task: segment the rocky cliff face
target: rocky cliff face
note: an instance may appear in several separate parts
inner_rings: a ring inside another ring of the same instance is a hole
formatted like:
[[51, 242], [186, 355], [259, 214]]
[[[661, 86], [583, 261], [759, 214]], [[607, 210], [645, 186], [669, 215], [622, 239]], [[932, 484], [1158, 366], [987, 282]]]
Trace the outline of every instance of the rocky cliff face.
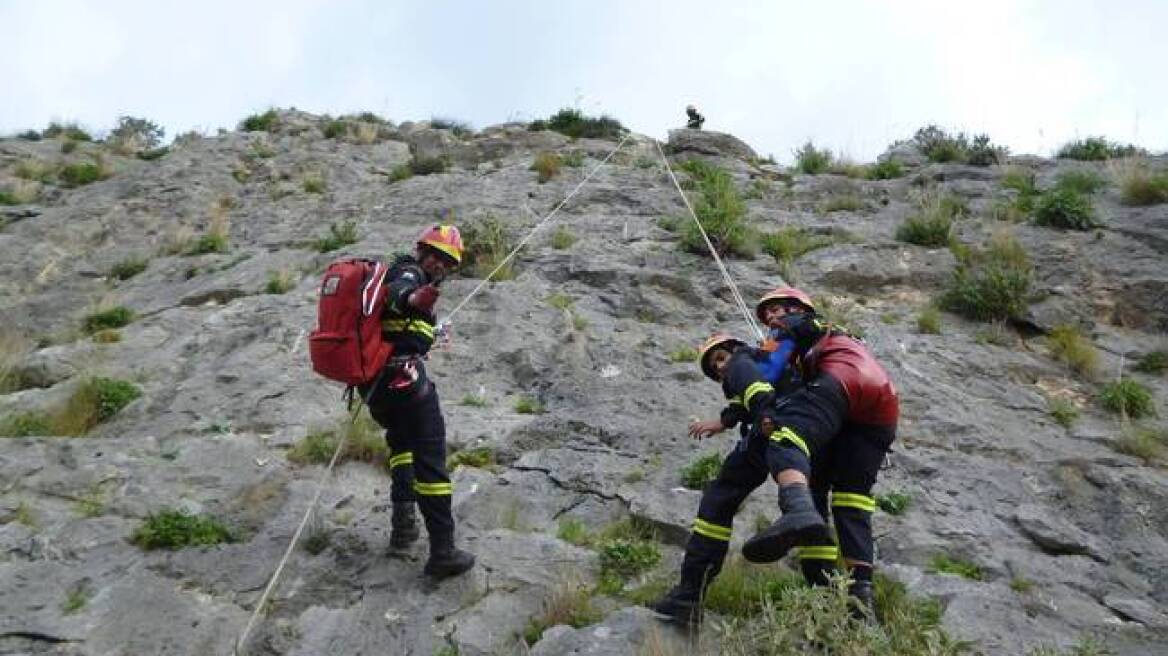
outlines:
[[[21, 189], [29, 202], [0, 208], [0, 306], [8, 382], [0, 402], [8, 436], [0, 445], [0, 652], [68, 654], [228, 654], [316, 489], [322, 466], [290, 463], [289, 448], [346, 418], [339, 388], [311, 374], [306, 353], [319, 270], [340, 253], [380, 256], [407, 248], [422, 227], [443, 216], [465, 225], [495, 218], [516, 237], [559, 203], [616, 144], [505, 125], [462, 136], [420, 124], [366, 126], [327, 138], [324, 119], [289, 111], [270, 130], [188, 140], [154, 161], [117, 156], [87, 142], [62, 155], [60, 141], [0, 140], [0, 188]], [[1089, 634], [1121, 654], [1164, 653], [1168, 640], [1168, 479], [1159, 456], [1133, 457], [1115, 447], [1132, 430], [1097, 402], [1100, 385], [1122, 375], [1147, 387], [1160, 411], [1168, 407], [1164, 375], [1133, 371], [1133, 361], [1159, 347], [1168, 324], [1168, 205], [1126, 208], [1112, 185], [1095, 197], [1105, 225], [1083, 233], [993, 220], [1005, 168], [921, 163], [892, 181], [790, 174], [754, 159], [748, 146], [722, 134], [682, 132], [672, 139], [672, 162], [701, 157], [731, 172], [757, 230], [800, 227], [831, 242], [781, 268], [863, 333], [896, 381], [904, 401], [900, 437], [876, 492], [910, 501], [903, 514], [876, 513], [880, 565], [915, 594], [940, 599], [945, 628], [987, 654], [1023, 654], [1040, 645], [1069, 646]], [[519, 258], [514, 279], [490, 284], [455, 317], [453, 343], [428, 363], [444, 401], [451, 447], [487, 455], [489, 467], [460, 466], [454, 475], [460, 538], [481, 562], [467, 577], [434, 585], [420, 578], [424, 544], [406, 558], [388, 558], [388, 478], [382, 466], [348, 461], [329, 479], [311, 532], [318, 548], [297, 550], [251, 642], [252, 654], [523, 653], [518, 637], [557, 588], [597, 582], [597, 554], [556, 537], [567, 519], [594, 529], [630, 515], [655, 528], [665, 554], [659, 576], [671, 578], [700, 493], [681, 487], [680, 470], [700, 454], [730, 450], [730, 436], [694, 444], [684, 435], [688, 418], [717, 413], [720, 394], [680, 352], [717, 328], [746, 331], [710, 258], [680, 251], [668, 217], [688, 216], [649, 139], [635, 135], [557, 216], [575, 242], [551, 244], [552, 230], [539, 234]], [[940, 335], [920, 332], [916, 317], [948, 282], [957, 263], [949, 249], [909, 245], [893, 238], [924, 186], [956, 195], [968, 209], [953, 228], [962, 242], [978, 244], [1008, 226], [1034, 264], [1034, 287], [1025, 316], [997, 328], [944, 313]], [[617, 596], [600, 596], [598, 625], [548, 630], [532, 651], [541, 654], [630, 654], [656, 644], [661, 653], [717, 652], [716, 640], [687, 643]], [[147, 516], [165, 507], [218, 516], [241, 536], [235, 543], [146, 552], [128, 541]], [[81, 437], [54, 437], [33, 419], [59, 412], [94, 375], [131, 382], [142, 394]], [[1063, 323], [1077, 325], [1102, 356], [1095, 376], [1077, 373], [1053, 356], [1042, 334]], [[763, 254], [729, 261], [748, 303], [779, 281], [776, 261]], [[757, 492], [738, 517], [736, 543], [776, 512], [770, 484]], [[46, 169], [97, 157], [106, 179], [70, 188]], [[112, 307], [130, 308], [134, 320], [113, 332], [82, 331], [85, 317]], [[545, 150], [582, 162], [541, 184], [529, 166]], [[1103, 165], [1031, 159], [1040, 187], [1071, 167], [1107, 172]], [[449, 309], [479, 282], [468, 273], [445, 284], [440, 309]], [[323, 254], [315, 242], [351, 221], [358, 241]], [[452, 169], [403, 179], [401, 165], [444, 156]], [[935, 571], [939, 556], [979, 568], [980, 581]], [[1079, 412], [1068, 428], [1051, 416], [1051, 399], [1062, 399]], [[145, 269], [121, 281], [110, 272], [137, 259]], [[544, 408], [542, 414], [516, 411], [520, 396]]]

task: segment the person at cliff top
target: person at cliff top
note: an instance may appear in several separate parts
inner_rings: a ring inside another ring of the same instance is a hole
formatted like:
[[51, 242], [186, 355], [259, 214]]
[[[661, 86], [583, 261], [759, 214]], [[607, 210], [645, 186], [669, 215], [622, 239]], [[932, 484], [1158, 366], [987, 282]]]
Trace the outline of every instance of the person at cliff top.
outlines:
[[700, 130], [705, 120], [705, 118], [699, 113], [694, 105], [691, 104], [686, 107], [686, 112], [688, 119], [687, 124], [687, 128]]

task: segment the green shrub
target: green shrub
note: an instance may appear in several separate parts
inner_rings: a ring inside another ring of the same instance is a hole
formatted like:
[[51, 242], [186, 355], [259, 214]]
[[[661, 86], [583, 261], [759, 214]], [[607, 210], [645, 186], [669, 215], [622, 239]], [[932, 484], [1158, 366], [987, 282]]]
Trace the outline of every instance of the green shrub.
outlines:
[[327, 189], [327, 184], [323, 177], [315, 175], [304, 177], [302, 184], [304, 191], [308, 193], [320, 194], [325, 192]]
[[390, 182], [396, 182], [414, 177], [413, 171], [409, 163], [405, 163], [397, 166], [392, 169], [388, 177]]
[[274, 130], [279, 124], [279, 118], [275, 109], [270, 109], [261, 114], [254, 114], [247, 117], [240, 123], [240, 129], [249, 132], [257, 131], [270, 132]]
[[683, 485], [687, 488], [695, 490], [703, 490], [707, 484], [716, 479], [721, 469], [722, 457], [717, 453], [710, 453], [699, 457], [688, 464], [681, 471], [681, 478]]
[[537, 155], [529, 170], [538, 171], [538, 182], [544, 183], [550, 180], [559, 174], [561, 165], [561, 160], [557, 154], [550, 152], [542, 152]]
[[447, 467], [448, 471], [453, 471], [461, 466], [466, 466], [475, 468], [493, 470], [496, 466], [496, 458], [494, 450], [489, 447], [473, 447], [475, 448], [462, 449], [450, 455], [447, 459]]
[[83, 186], [106, 178], [109, 174], [100, 163], [84, 162], [68, 164], [62, 167], [59, 173], [60, 180], [66, 187], [74, 187]]
[[1077, 168], [1062, 171], [1057, 174], [1055, 184], [1057, 188], [1070, 190], [1087, 195], [1094, 194], [1106, 188], [1108, 183], [1106, 178], [1095, 170]]
[[967, 213], [964, 202], [958, 198], [946, 195], [927, 194], [921, 201], [917, 213], [909, 216], [897, 227], [896, 240], [933, 248], [949, 245], [954, 219]]
[[802, 577], [789, 570], [771, 566], [761, 566], [748, 563], [739, 557], [735, 556], [727, 559], [726, 566], [707, 591], [704, 607], [708, 610], [728, 617], [743, 618], [756, 616], [762, 613], [766, 604], [778, 602], [791, 590], [804, 587]]
[[68, 140], [88, 142], [92, 141], [92, 136], [85, 130], [76, 123], [70, 123], [62, 124], [55, 122], [51, 122], [47, 128], [42, 133], [43, 138], [60, 138]]
[[213, 545], [223, 543], [235, 542], [237, 538], [229, 528], [217, 519], [206, 515], [192, 515], [182, 511], [170, 509], [164, 509], [147, 517], [131, 536], [131, 542], [146, 550], [161, 549], [178, 549], [191, 546]]
[[339, 224], [331, 224], [329, 228], [329, 234], [317, 239], [315, 246], [316, 250], [321, 253], [330, 252], [355, 243], [359, 242], [359, 236], [357, 230], [356, 222], [346, 222]]
[[117, 306], [110, 309], [89, 314], [84, 318], [83, 329], [87, 335], [104, 329], [119, 328], [127, 325], [135, 319], [135, 312], [126, 306]]
[[278, 271], [269, 271], [267, 282], [264, 289], [265, 293], [276, 295], [287, 293], [295, 286], [296, 282], [291, 272], [287, 270], [280, 270]]
[[1090, 341], [1082, 335], [1077, 327], [1072, 325], [1061, 325], [1054, 328], [1048, 337], [1048, 344], [1054, 357], [1068, 365], [1074, 372], [1087, 376], [1091, 376], [1095, 374], [1098, 368], [1098, 352]]
[[1025, 312], [1031, 283], [1031, 268], [1024, 249], [1012, 236], [999, 235], [992, 238], [988, 248], [983, 251], [969, 250], [967, 255], [959, 259], [958, 265], [940, 299], [940, 303], [943, 308], [976, 320], [997, 321], [1019, 317]]
[[986, 166], [1004, 163], [1008, 155], [1008, 148], [1001, 146], [996, 146], [992, 144], [988, 135], [983, 134], [975, 136], [965, 155], [965, 163], [976, 166]]
[[[575, 168], [579, 168], [584, 165], [586, 155], [584, 151], [578, 150], [572, 150], [561, 156], [561, 160], [564, 166]], [[642, 160], [638, 160], [637, 165], [641, 168], [646, 168], [642, 165]], [[652, 166], [656, 166], [654, 160], [649, 160]]]
[[77, 148], [79, 142], [70, 140], [67, 140], [61, 143], [61, 152], [64, 154], [69, 154], [74, 152]]
[[927, 571], [931, 573], [954, 574], [972, 580], [980, 581], [984, 579], [984, 573], [981, 567], [970, 561], [959, 558], [950, 557], [944, 554], [936, 554], [931, 560]]
[[1024, 594], [1032, 590], [1034, 585], [1033, 581], [1020, 576], [1016, 576], [1011, 579], [1010, 586], [1012, 590], [1021, 594]]
[[897, 516], [904, 514], [911, 504], [912, 498], [911, 494], [897, 491], [884, 494], [878, 494], [876, 497], [877, 506], [884, 512], [890, 515]]
[[34, 142], [42, 140], [42, 134], [36, 130], [30, 129], [18, 133], [14, 136], [19, 139]]
[[1145, 463], [1152, 464], [1163, 459], [1165, 449], [1168, 445], [1168, 431], [1162, 428], [1130, 426], [1123, 430], [1112, 444], [1116, 451], [1142, 459]]
[[800, 172], [806, 174], [819, 174], [827, 172], [832, 163], [832, 154], [829, 149], [818, 150], [811, 141], [807, 141], [804, 145], [794, 151], [795, 160], [795, 168]]
[[460, 405], [470, 407], [477, 407], [481, 408], [488, 406], [488, 401], [485, 396], [478, 394], [467, 394], [460, 400]]
[[335, 139], [346, 136], [348, 130], [348, 122], [343, 120], [335, 119], [327, 120], [322, 130], [323, 136], [327, 139]]
[[557, 292], [547, 297], [545, 300], [551, 306], [559, 310], [567, 310], [573, 305], [574, 299], [569, 295], [561, 292]]
[[[689, 160], [680, 167], [694, 179], [698, 194], [693, 210], [716, 250], [721, 254], [734, 254], [751, 257], [755, 248], [753, 232], [745, 222], [746, 206], [728, 172], [699, 160]], [[698, 254], [709, 254], [708, 248], [697, 225], [687, 221], [681, 234], [680, 244], [683, 249]]]
[[114, 265], [110, 270], [107, 275], [121, 281], [127, 280], [143, 272], [147, 268], [148, 260], [139, 256], [130, 256]]
[[675, 363], [696, 363], [699, 353], [691, 347], [685, 346], [671, 351], [668, 355], [669, 361]]
[[1168, 370], [1168, 350], [1154, 350], [1142, 356], [1134, 366], [1135, 370], [1143, 373], [1158, 374]]
[[409, 164], [410, 170], [413, 175], [427, 175], [445, 172], [449, 166], [447, 159], [443, 157], [427, 158], [419, 158], [415, 157]]
[[676, 216], [660, 216], [656, 221], [656, 225], [667, 232], [676, 232], [680, 229], [683, 219]]
[[76, 612], [84, 608], [88, 602], [89, 598], [89, 594], [84, 588], [78, 588], [69, 591], [64, 602], [60, 605], [62, 613], [68, 615]]
[[124, 152], [136, 152], [156, 148], [162, 141], [165, 135], [165, 129], [149, 119], [126, 116], [119, 116], [117, 126], [111, 131], [109, 139], [117, 150]]
[[625, 578], [635, 576], [650, 569], [660, 562], [661, 554], [658, 545], [654, 542], [644, 540], [610, 539], [598, 545], [599, 558], [602, 576], [607, 574]]
[[880, 161], [873, 165], [868, 167], [866, 177], [871, 180], [885, 180], [894, 179], [902, 177], [905, 173], [903, 166], [897, 160], [889, 159], [884, 161]]
[[763, 234], [761, 238], [761, 246], [763, 251], [773, 257], [779, 262], [792, 262], [808, 252], [833, 245], [834, 241], [829, 235], [820, 235], [799, 226], [785, 226], [776, 232]]
[[934, 306], [929, 306], [922, 310], [917, 319], [917, 328], [919, 333], [924, 334], [941, 334], [941, 317], [939, 309]]
[[542, 129], [549, 129], [574, 138], [619, 139], [625, 129], [619, 121], [608, 116], [602, 116], [598, 118], [588, 117], [578, 110], [565, 107], [542, 123], [538, 121], [528, 128], [533, 129], [538, 123]]
[[98, 423], [103, 422], [111, 418], [119, 412], [127, 405], [141, 396], [141, 390], [133, 384], [127, 381], [102, 377], [92, 378], [87, 385], [95, 397], [96, 417]]
[[229, 249], [229, 243], [227, 233], [214, 230], [208, 230], [193, 243], [185, 253], [188, 255], [198, 255], [214, 253], [226, 253]]
[[1001, 185], [1005, 188], [1017, 191], [1020, 195], [1027, 196], [1034, 196], [1038, 194], [1038, 190], [1036, 184], [1036, 175], [1033, 170], [1025, 167], [1017, 166], [1010, 166], [1005, 171], [1001, 179]]
[[451, 118], [439, 117], [432, 117], [430, 121], [430, 127], [433, 129], [441, 129], [450, 130], [455, 137], [462, 138], [473, 134], [473, 130], [470, 124], [464, 121]]
[[1063, 397], [1056, 396], [1048, 399], [1048, 407], [1052, 418], [1059, 424], [1064, 427], [1070, 427], [1078, 419], [1079, 411], [1073, 402]]
[[1103, 386], [1099, 394], [1099, 399], [1102, 407], [1111, 412], [1135, 419], [1156, 415], [1155, 405], [1150, 390], [1139, 382], [1132, 379], [1126, 378], [1109, 383]]
[[509, 228], [500, 220], [491, 215], [463, 226], [462, 235], [464, 247], [462, 271], [473, 277], [485, 277], [498, 268], [492, 279], [497, 281], [513, 279], [516, 274], [513, 259], [504, 263], [507, 257], [516, 246], [516, 241]]
[[1151, 172], [1143, 162], [1131, 162], [1118, 167], [1116, 175], [1119, 183], [1121, 200], [1126, 206], [1147, 206], [1168, 203], [1168, 172]]
[[11, 437], [44, 436], [53, 434], [51, 423], [51, 418], [42, 413], [34, 412], [21, 412], [5, 417], [0, 423], [0, 435]]
[[551, 240], [551, 245], [554, 249], [563, 250], [571, 247], [578, 239], [571, 230], [563, 226], [559, 226], [552, 235]]
[[876, 610], [883, 627], [874, 627], [852, 616], [851, 603], [843, 585], [814, 588], [798, 585], [793, 581], [773, 585], [769, 596], [762, 599], [755, 616], [733, 618], [719, 625], [717, 639], [719, 653], [729, 656], [798, 656], [804, 654], [848, 654], [872, 656], [949, 656], [972, 653], [971, 644], [949, 637], [941, 624], [941, 605], [936, 601], [910, 597], [902, 584], [878, 576], [875, 582]]
[[99, 424], [112, 418], [126, 406], [141, 396], [141, 389], [127, 381], [102, 377], [91, 377], [84, 380], [62, 406], [48, 417], [52, 434], [77, 436], [84, 435]]
[[912, 141], [931, 162], [960, 162], [965, 160], [969, 147], [968, 139], [964, 133], [952, 135], [936, 125], [929, 125], [917, 130]]
[[1039, 225], [1068, 229], [1087, 230], [1102, 225], [1096, 218], [1095, 209], [1090, 197], [1073, 189], [1056, 187], [1042, 194], [1038, 199], [1034, 210], [1035, 222]]
[[541, 414], [545, 412], [545, 406], [536, 399], [526, 396], [521, 396], [516, 399], [514, 406], [515, 411], [520, 414]]
[[1123, 145], [1112, 142], [1103, 137], [1088, 137], [1088, 138], [1067, 143], [1057, 152], [1056, 157], [1062, 159], [1070, 159], [1086, 161], [1098, 161], [1146, 155], [1146, 151], [1131, 144]]

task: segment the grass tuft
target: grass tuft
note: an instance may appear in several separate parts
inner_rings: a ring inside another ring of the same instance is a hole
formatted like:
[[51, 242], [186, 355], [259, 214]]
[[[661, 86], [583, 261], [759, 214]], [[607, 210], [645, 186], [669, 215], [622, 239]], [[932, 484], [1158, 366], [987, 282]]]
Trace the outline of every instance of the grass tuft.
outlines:
[[[755, 234], [745, 222], [746, 206], [729, 174], [722, 169], [698, 160], [689, 160], [679, 167], [691, 176], [698, 194], [694, 206], [694, 211], [709, 237], [715, 249], [722, 255], [731, 254], [752, 257], [755, 251]], [[708, 254], [709, 250], [696, 224], [688, 221], [684, 226], [680, 240], [682, 249], [697, 254]]]
[[919, 203], [918, 211], [910, 216], [897, 227], [896, 240], [931, 248], [946, 246], [950, 242], [954, 220], [965, 213], [965, 207], [962, 201], [951, 196], [934, 194], [926, 194]]
[[563, 108], [545, 121], [535, 121], [528, 128], [532, 130], [547, 129], [575, 138], [619, 139], [624, 132], [624, 128], [619, 121], [606, 115], [597, 118], [588, 116], [579, 110], [570, 108]]
[[721, 469], [722, 463], [722, 456], [717, 453], [711, 453], [700, 456], [681, 469], [681, 479], [684, 486], [689, 489], [698, 490], [704, 490], [707, 484], [716, 479]]
[[927, 570], [931, 573], [952, 574], [960, 576], [967, 579], [979, 581], [984, 580], [984, 573], [981, 567], [970, 561], [941, 554], [935, 554], [931, 560]]
[[[507, 225], [502, 221], [492, 216], [487, 216], [463, 227], [462, 234], [465, 246], [463, 257], [462, 270], [472, 277], [485, 277], [498, 267], [515, 246], [516, 241]], [[513, 279], [516, 274], [513, 259], [495, 273], [492, 279], [498, 281]]]
[[541, 152], [535, 158], [529, 170], [538, 171], [538, 183], [545, 183], [558, 175], [561, 169], [561, 159], [556, 153], [548, 152]]
[[1164, 460], [1165, 451], [1168, 446], [1168, 430], [1163, 428], [1130, 426], [1123, 430], [1113, 443], [1113, 447], [1116, 451], [1142, 459], [1145, 463], [1150, 464]]
[[1154, 350], [1145, 354], [1139, 358], [1133, 368], [1139, 372], [1151, 374], [1158, 374], [1162, 373], [1168, 369], [1168, 350]]
[[687, 346], [682, 346], [670, 352], [667, 357], [671, 363], [696, 363], [698, 356], [698, 351], [691, 347]]
[[917, 328], [919, 333], [924, 334], [941, 334], [941, 317], [940, 310], [935, 306], [928, 306], [921, 311], [917, 318]]
[[902, 177], [905, 173], [903, 166], [896, 160], [889, 159], [887, 160], [878, 162], [867, 169], [866, 177], [870, 180], [885, 180], [894, 179]]
[[905, 492], [895, 491], [884, 494], [877, 494], [876, 499], [877, 505], [881, 510], [890, 515], [897, 516], [904, 514], [912, 503], [912, 495]]
[[132, 533], [131, 542], [146, 550], [163, 549], [178, 549], [186, 547], [212, 545], [237, 541], [235, 534], [221, 521], [206, 515], [192, 515], [182, 511], [170, 509], [165, 509], [151, 515]]
[[272, 294], [277, 295], [286, 293], [295, 287], [296, 281], [291, 271], [284, 269], [277, 271], [269, 271], [268, 278], [264, 290], [266, 294]]
[[817, 174], [826, 173], [831, 166], [833, 157], [831, 151], [827, 149], [817, 149], [811, 141], [807, 141], [804, 145], [794, 151], [795, 160], [795, 167], [800, 173], [809, 174]]
[[1026, 252], [1010, 233], [998, 233], [991, 238], [989, 246], [983, 250], [968, 248], [958, 249], [958, 264], [948, 285], [939, 300], [943, 308], [975, 320], [998, 321], [1021, 316], [1027, 305], [1032, 271]]
[[599, 622], [603, 617], [603, 613], [593, 602], [590, 592], [586, 588], [576, 585], [564, 584], [555, 588], [544, 601], [541, 613], [530, 620], [523, 632], [523, 641], [528, 646], [534, 645], [542, 638], [544, 631], [553, 626], [564, 625], [578, 628]]
[[338, 463], [349, 461], [365, 462], [378, 465], [384, 463], [387, 453], [387, 448], [380, 428], [367, 414], [363, 413], [351, 424], [346, 417], [334, 428], [311, 432], [295, 444], [287, 453], [288, 460], [298, 464], [325, 464], [329, 462], [336, 449], [340, 435], [346, 435], [345, 448], [338, 457]]
[[771, 255], [778, 262], [792, 262], [808, 252], [833, 245], [834, 241], [830, 236], [817, 234], [800, 226], [785, 226], [776, 232], [763, 234], [761, 240], [761, 247], [764, 252]]
[[1062, 159], [1071, 159], [1085, 161], [1098, 161], [1146, 155], [1146, 151], [1131, 144], [1124, 145], [1096, 136], [1070, 142], [1061, 147], [1055, 157]]
[[124, 306], [118, 306], [105, 310], [92, 313], [86, 316], [83, 321], [83, 329], [86, 334], [91, 335], [102, 330], [121, 328], [131, 323], [136, 318], [133, 310]]
[[1034, 209], [1035, 224], [1065, 229], [1088, 230], [1102, 224], [1097, 218], [1093, 202], [1089, 196], [1073, 188], [1056, 187], [1043, 193], [1037, 200]]
[[350, 221], [339, 224], [334, 223], [330, 225], [328, 234], [317, 239], [314, 245], [317, 251], [323, 253], [334, 251], [346, 246], [357, 243], [359, 239], [356, 222]]
[[108, 276], [121, 281], [127, 280], [145, 271], [148, 265], [148, 260], [140, 256], [130, 256], [114, 265], [107, 274]]
[[1060, 361], [1068, 365], [1071, 370], [1083, 376], [1091, 377], [1098, 371], [1099, 355], [1091, 341], [1083, 336], [1076, 325], [1061, 325], [1054, 328], [1048, 337], [1048, 346], [1053, 356]]
[[1062, 189], [1068, 189], [1078, 193], [1088, 195], [1095, 194], [1107, 187], [1108, 181], [1103, 175], [1091, 169], [1077, 168], [1061, 171], [1056, 175], [1055, 186]]
[[1104, 385], [1099, 394], [1099, 400], [1103, 408], [1111, 412], [1133, 419], [1157, 415], [1152, 395], [1149, 389], [1139, 382], [1129, 378], [1125, 378]]
[[1052, 418], [1060, 425], [1068, 429], [1079, 418], [1079, 411], [1076, 405], [1069, 399], [1059, 396], [1055, 396], [1048, 399], [1048, 408]]
[[834, 196], [821, 205], [820, 209], [822, 213], [827, 213], [839, 211], [850, 211], [854, 212], [864, 210], [865, 204], [859, 196], [853, 193]]
[[1127, 160], [1112, 167], [1114, 175], [1119, 185], [1121, 201], [1126, 206], [1147, 206], [1168, 203], [1168, 171], [1152, 172], [1143, 160]]
[[53, 434], [50, 417], [42, 413], [36, 412], [20, 412], [5, 417], [0, 423], [0, 436], [11, 437], [19, 437], [42, 436]]
[[515, 400], [514, 409], [518, 414], [542, 414], [546, 411], [544, 405], [534, 398], [527, 396], [520, 396]]
[[496, 455], [492, 448], [483, 446], [459, 450], [448, 457], [447, 462], [447, 470], [452, 472], [460, 466], [465, 466], [483, 469], [494, 470], [496, 467]]
[[311, 175], [304, 178], [302, 184], [304, 191], [308, 193], [321, 194], [327, 190], [327, 184], [323, 177], [318, 175]]
[[240, 130], [251, 132], [255, 131], [272, 132], [279, 124], [279, 118], [275, 109], [270, 109], [260, 114], [254, 114], [247, 117], [240, 123]]
[[557, 531], [557, 538], [576, 546], [589, 546], [592, 541], [592, 536], [583, 522], [574, 518], [568, 517], [560, 520]]
[[574, 300], [570, 295], [561, 292], [557, 292], [544, 299], [548, 304], [557, 309], [562, 311], [567, 310], [572, 307]]
[[578, 239], [571, 230], [564, 226], [559, 226], [551, 236], [551, 246], [557, 250], [564, 250], [570, 248]]

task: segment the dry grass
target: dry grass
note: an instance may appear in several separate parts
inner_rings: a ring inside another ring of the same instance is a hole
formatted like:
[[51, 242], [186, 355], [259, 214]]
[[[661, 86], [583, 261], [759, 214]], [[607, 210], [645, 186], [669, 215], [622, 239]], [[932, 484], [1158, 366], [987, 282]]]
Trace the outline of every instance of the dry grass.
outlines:
[[4, 200], [0, 200], [0, 204], [11, 204], [15, 205], [26, 204], [33, 202], [39, 197], [41, 186], [40, 182], [32, 180], [21, 180], [17, 179], [11, 184], [9, 190], [5, 192], [0, 192], [0, 196]]
[[544, 601], [541, 613], [530, 620], [523, 634], [523, 641], [530, 646], [539, 641], [545, 630], [553, 626], [566, 625], [578, 628], [596, 623], [602, 619], [602, 611], [593, 604], [591, 595], [587, 588], [577, 583], [566, 582], [558, 585]]
[[1122, 202], [1130, 206], [1145, 206], [1163, 203], [1168, 203], [1168, 171], [1152, 172], [1146, 161], [1141, 158], [1129, 158], [1109, 162], [1108, 167], [1119, 188]]
[[1090, 340], [1082, 335], [1077, 326], [1069, 325], [1061, 325], [1054, 328], [1048, 337], [1048, 343], [1052, 356], [1064, 363], [1073, 371], [1088, 378], [1092, 377], [1098, 372], [1099, 358], [1098, 352]]
[[32, 342], [14, 333], [0, 332], [0, 394], [16, 391], [23, 388], [23, 384], [15, 370], [17, 365], [33, 348]]

